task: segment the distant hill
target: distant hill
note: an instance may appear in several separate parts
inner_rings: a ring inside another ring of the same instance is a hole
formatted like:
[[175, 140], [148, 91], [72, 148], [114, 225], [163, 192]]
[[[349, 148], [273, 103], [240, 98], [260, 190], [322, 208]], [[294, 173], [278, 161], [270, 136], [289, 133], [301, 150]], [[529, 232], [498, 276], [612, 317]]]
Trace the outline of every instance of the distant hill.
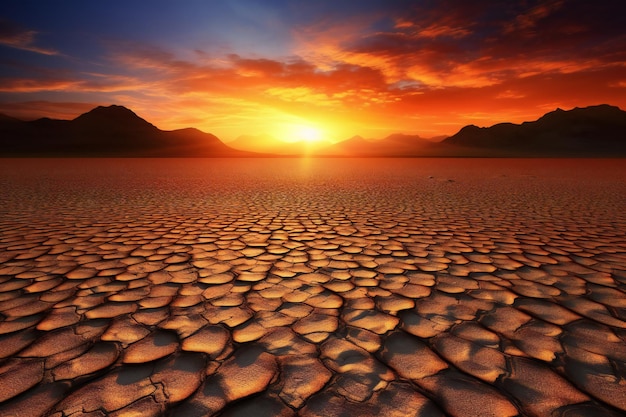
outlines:
[[324, 149], [317, 154], [329, 156], [354, 156], [409, 157], [422, 156], [445, 157], [626, 157], [626, 113], [617, 107], [606, 105], [600, 105], [583, 108], [577, 108], [567, 111], [558, 109], [545, 115], [536, 121], [519, 124], [502, 123], [486, 128], [472, 125], [464, 127], [456, 134], [447, 138], [424, 139], [416, 135], [394, 134], [379, 140], [367, 139], [357, 136]]
[[331, 156], [380, 157], [400, 157], [421, 156], [429, 154], [436, 148], [436, 144], [428, 140], [416, 135], [392, 134], [383, 139], [365, 139], [360, 136], [355, 136], [351, 138], [320, 150], [316, 153], [319, 155]]
[[33, 121], [21, 121], [4, 115], [0, 116], [0, 156], [84, 156], [93, 157], [97, 156], [108, 157], [231, 157], [254, 156], [252, 153], [235, 150], [225, 145], [215, 136], [192, 128], [170, 131], [162, 131], [123, 106], [112, 105], [108, 107], [98, 107], [70, 121], [44, 118]]
[[458, 156], [516, 156], [525, 157], [534, 156], [575, 157], [626, 157], [626, 113], [617, 107], [606, 105], [599, 105], [582, 108], [577, 108], [567, 111], [557, 109], [532, 122], [525, 122], [520, 125], [508, 123], [502, 123], [486, 128], [482, 128], [472, 125], [464, 127], [456, 134], [440, 143], [447, 148], [441, 150]]
[[261, 134], [257, 135], [245, 134], [238, 137], [233, 141], [229, 142], [227, 146], [240, 150], [246, 150], [264, 153], [273, 151], [278, 141], [276, 138], [266, 134]]

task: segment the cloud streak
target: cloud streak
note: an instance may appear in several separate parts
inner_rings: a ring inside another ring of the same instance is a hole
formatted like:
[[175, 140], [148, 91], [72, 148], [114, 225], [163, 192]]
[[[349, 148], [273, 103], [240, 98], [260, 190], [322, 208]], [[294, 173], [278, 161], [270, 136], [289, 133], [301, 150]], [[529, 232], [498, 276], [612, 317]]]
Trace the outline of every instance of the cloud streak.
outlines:
[[38, 32], [34, 30], [27, 30], [19, 27], [8, 20], [0, 19], [0, 45], [8, 47], [31, 52], [44, 55], [57, 55], [58, 51], [52, 49], [40, 47], [35, 45]]

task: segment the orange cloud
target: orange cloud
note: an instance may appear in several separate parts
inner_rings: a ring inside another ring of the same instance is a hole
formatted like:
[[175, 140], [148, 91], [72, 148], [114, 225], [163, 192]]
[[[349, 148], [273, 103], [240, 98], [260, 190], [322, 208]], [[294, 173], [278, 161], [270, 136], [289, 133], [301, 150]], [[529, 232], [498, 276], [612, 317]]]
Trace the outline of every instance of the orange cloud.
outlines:
[[5, 78], [0, 80], [0, 92], [23, 93], [28, 93], [46, 91], [60, 91], [78, 88], [82, 82], [68, 79], [46, 79], [12, 78]]
[[40, 47], [35, 45], [37, 31], [31, 30], [26, 30], [21, 28], [9, 21], [0, 18], [0, 45], [1, 45], [45, 55], [57, 55], [58, 51], [51, 49]]
[[28, 101], [26, 102], [14, 102], [0, 103], [0, 113], [9, 114], [23, 120], [34, 120], [44, 115], [51, 118], [65, 120], [69, 120], [96, 107], [99, 103], [58, 102], [42, 101]]

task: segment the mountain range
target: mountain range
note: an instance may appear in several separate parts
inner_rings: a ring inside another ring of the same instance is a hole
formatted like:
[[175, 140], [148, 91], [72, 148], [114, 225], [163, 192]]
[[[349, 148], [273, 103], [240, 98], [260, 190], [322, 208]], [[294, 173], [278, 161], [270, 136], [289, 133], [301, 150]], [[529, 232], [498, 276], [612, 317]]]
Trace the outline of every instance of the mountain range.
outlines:
[[430, 154], [436, 154], [438, 150], [444, 149], [439, 144], [428, 139], [423, 138], [417, 135], [393, 134], [381, 139], [366, 139], [360, 136], [355, 136], [347, 140], [335, 144], [319, 151], [320, 155], [335, 156], [375, 157], [377, 156], [392, 157], [415, 156], [427, 156]]
[[[350, 157], [415, 157], [422, 156], [445, 157], [626, 157], [626, 113], [617, 107], [606, 105], [598, 105], [566, 111], [559, 109], [546, 114], [537, 120], [520, 124], [502, 123], [488, 127], [466, 126], [454, 135], [438, 142], [413, 135], [394, 134], [379, 140], [365, 139], [358, 136], [330, 145], [314, 148], [309, 154], [317, 156]], [[30, 121], [24, 121], [0, 114], [0, 156], [7, 157], [35, 156], [40, 157], [73, 156], [98, 157], [238, 157], [300, 155], [307, 146], [302, 143], [286, 144], [284, 149], [245, 146], [263, 138], [244, 135], [228, 146], [211, 134], [192, 128], [169, 131], [160, 130], [125, 107], [113, 105], [108, 107], [98, 107], [72, 120], [57, 120], [46, 118]], [[257, 152], [241, 150], [246, 148]]]
[[604, 157], [626, 157], [626, 113], [615, 106], [600, 105], [583, 108], [577, 108], [567, 111], [560, 109], [550, 112], [533, 122], [525, 122], [520, 125], [508, 123], [500, 123], [485, 129], [472, 125], [464, 127], [456, 134], [444, 141], [446, 145], [457, 148], [461, 154], [485, 156], [543, 156], [566, 157], [597, 156]]
[[236, 157], [256, 156], [252, 153], [235, 150], [227, 146], [215, 136], [193, 128], [165, 131], [159, 129], [123, 106], [112, 105], [108, 107], [100, 106], [70, 121], [45, 118], [32, 121], [21, 121], [4, 115], [0, 116], [0, 156], [72, 156], [105, 157]]

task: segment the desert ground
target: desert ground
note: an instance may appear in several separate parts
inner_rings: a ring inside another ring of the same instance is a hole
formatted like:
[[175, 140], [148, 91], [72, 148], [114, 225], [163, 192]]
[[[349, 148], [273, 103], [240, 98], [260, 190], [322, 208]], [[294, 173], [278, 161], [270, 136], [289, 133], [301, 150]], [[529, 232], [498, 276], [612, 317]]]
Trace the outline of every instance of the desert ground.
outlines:
[[387, 416], [618, 416], [626, 413], [626, 169], [622, 160], [478, 159], [261, 159], [101, 160], [9, 159], [0, 162], [0, 415], [5, 416]]

